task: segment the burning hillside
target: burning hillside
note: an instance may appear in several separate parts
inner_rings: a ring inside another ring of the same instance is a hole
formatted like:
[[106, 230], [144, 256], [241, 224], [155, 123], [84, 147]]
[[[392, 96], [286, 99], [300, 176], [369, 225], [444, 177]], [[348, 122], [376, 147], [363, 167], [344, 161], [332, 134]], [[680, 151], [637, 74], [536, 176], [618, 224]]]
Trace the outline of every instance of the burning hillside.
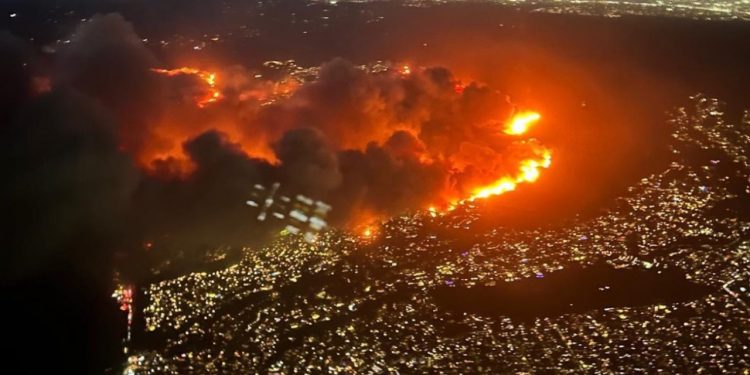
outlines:
[[[518, 184], [534, 182], [551, 162], [551, 151], [532, 138], [526, 138], [526, 131], [542, 117], [537, 112], [517, 110], [506, 97], [477, 82], [462, 83], [445, 68], [416, 68], [402, 64], [376, 64], [357, 66], [343, 60], [334, 60], [317, 68], [301, 69], [308, 73], [305, 81], [288, 72], [280, 78], [271, 79], [256, 71], [232, 68], [225, 73], [211, 72], [195, 68], [157, 69], [151, 71], [170, 77], [194, 77], [199, 79], [170, 87], [179, 92], [171, 97], [186, 97], [192, 100], [170, 104], [157, 131], [172, 142], [162, 142], [162, 149], [138, 157], [153, 174], [174, 172], [183, 177], [193, 174], [196, 162], [182, 147], [205, 131], [219, 131], [226, 142], [245, 156], [278, 167], [272, 178], [307, 193], [336, 202], [337, 197], [346, 197], [346, 203], [338, 202], [338, 210], [350, 213], [339, 217], [347, 223], [352, 215], [376, 217], [396, 213], [400, 210], [430, 206], [447, 207], [512, 191]], [[284, 145], [292, 139], [300, 144]], [[200, 119], [202, 124], [185, 124]]]
[[[18, 171], [18, 189], [37, 202], [72, 202], [85, 197], [102, 197], [94, 209], [73, 207], [69, 216], [86, 218], [87, 227], [122, 237], [101, 235], [130, 250], [148, 242], [149, 254], [177, 254], [186, 259], [198, 258], [205, 248], [218, 245], [242, 246], [262, 240], [280, 229], [269, 224], [254, 223], [245, 203], [254, 185], [280, 185], [279, 194], [294, 196], [300, 194], [329, 203], [333, 207], [327, 219], [330, 224], [351, 227], [411, 210], [435, 207], [434, 213], [465, 202], [502, 194], [539, 179], [542, 171], [550, 165], [552, 152], [533, 136], [543, 124], [540, 115], [510, 102], [506, 95], [483, 83], [458, 78], [448, 68], [377, 62], [360, 66], [339, 58], [315, 67], [302, 67], [291, 61], [270, 61], [257, 67], [177, 64], [165, 65], [149, 50], [127, 22], [119, 15], [104, 15], [83, 22], [65, 46], [56, 52], [47, 69], [35, 71], [34, 55], [18, 57], [21, 68], [28, 60], [28, 86], [32, 77], [44, 77], [50, 87], [20, 95], [6, 131], [16, 133], [19, 140], [6, 149]], [[71, 195], [61, 200], [41, 188], [60, 182], [62, 176], [70, 176]], [[52, 160], [61, 166], [35, 170], [37, 164], [26, 165], [15, 160]], [[69, 234], [47, 241], [51, 244], [71, 238], [89, 238], [93, 236]], [[33, 228], [34, 217], [18, 221], [18, 228]], [[81, 165], [98, 165], [99, 169], [78, 170]], [[29, 194], [28, 186], [40, 187], [37, 195]], [[106, 214], [88, 219], [92, 212]]]

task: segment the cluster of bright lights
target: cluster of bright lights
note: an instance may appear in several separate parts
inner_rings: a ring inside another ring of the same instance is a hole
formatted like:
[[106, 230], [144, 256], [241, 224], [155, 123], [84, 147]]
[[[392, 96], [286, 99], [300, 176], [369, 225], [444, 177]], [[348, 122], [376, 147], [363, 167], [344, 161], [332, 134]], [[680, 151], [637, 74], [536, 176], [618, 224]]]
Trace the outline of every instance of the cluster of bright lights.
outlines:
[[132, 286], [129, 286], [118, 284], [112, 295], [119, 305], [121, 311], [127, 312], [127, 332], [125, 342], [124, 341], [125, 346], [123, 347], [124, 353], [128, 353], [130, 341], [131, 341], [133, 317], [133, 306], [134, 294]]

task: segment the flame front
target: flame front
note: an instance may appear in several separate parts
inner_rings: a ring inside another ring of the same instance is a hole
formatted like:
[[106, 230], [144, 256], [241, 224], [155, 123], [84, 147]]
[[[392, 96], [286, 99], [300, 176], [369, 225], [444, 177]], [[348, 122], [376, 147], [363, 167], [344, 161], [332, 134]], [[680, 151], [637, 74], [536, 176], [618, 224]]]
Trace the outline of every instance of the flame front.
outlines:
[[[447, 209], [446, 211], [450, 211], [457, 205], [465, 203], [500, 195], [515, 190], [519, 184], [526, 183], [532, 183], [538, 180], [541, 174], [541, 170], [550, 167], [552, 162], [552, 152], [545, 147], [538, 145], [534, 145], [533, 151], [534, 157], [521, 160], [516, 173], [512, 175], [502, 176], [491, 184], [473, 188], [469, 197], [459, 200], [454, 200]], [[541, 119], [541, 115], [537, 112], [526, 111], [515, 114], [507, 123], [504, 130], [506, 134], [515, 136], [524, 134], [531, 125]], [[433, 218], [437, 212], [433, 205], [427, 209], [430, 214]], [[531, 142], [528, 146], [532, 147]]]
[[528, 130], [530, 126], [541, 118], [541, 114], [534, 112], [522, 112], [513, 116], [511, 120], [507, 124], [504, 132], [509, 135], [519, 135], [523, 134]]
[[[515, 190], [518, 184], [535, 182], [540, 176], [542, 167], [545, 169], [550, 167], [552, 159], [551, 152], [549, 149], [539, 146], [534, 152], [536, 157], [522, 160], [519, 165], [518, 171], [515, 175], [502, 177], [490, 185], [484, 186], [474, 189], [472, 195], [468, 198], [462, 201], [463, 202], [499, 195]], [[541, 119], [540, 113], [529, 111], [525, 111], [515, 114], [508, 122], [505, 129], [505, 133], [509, 135], [520, 135], [525, 133], [531, 125]]]
[[490, 185], [474, 189], [473, 194], [462, 202], [471, 201], [478, 199], [499, 195], [515, 190], [518, 184], [534, 182], [540, 177], [540, 169], [545, 168], [549, 168], [552, 159], [550, 150], [543, 148], [539, 151], [539, 157], [527, 159], [520, 162], [518, 173], [514, 176], [505, 176]]
[[201, 108], [203, 108], [209, 104], [216, 102], [221, 99], [222, 95], [221, 91], [217, 87], [217, 73], [205, 71], [199, 69], [187, 67], [181, 67], [183, 68], [171, 69], [172, 70], [155, 68], [150, 70], [153, 72], [171, 77], [182, 75], [194, 75], [201, 79], [206, 85], [208, 89], [206, 94], [197, 98], [196, 99], [196, 105]]

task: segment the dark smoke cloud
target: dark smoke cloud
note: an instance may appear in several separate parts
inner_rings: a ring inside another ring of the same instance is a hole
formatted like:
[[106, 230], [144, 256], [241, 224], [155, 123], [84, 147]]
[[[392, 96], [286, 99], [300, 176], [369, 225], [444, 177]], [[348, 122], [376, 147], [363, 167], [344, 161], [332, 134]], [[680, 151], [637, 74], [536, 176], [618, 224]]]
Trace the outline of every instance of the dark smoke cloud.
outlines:
[[[55, 58], [53, 91], [34, 90], [35, 78], [44, 83], [46, 71], [32, 48], [13, 36], [0, 33], [0, 101], [0, 174], [4, 180], [0, 188], [1, 235], [4, 247], [0, 253], [0, 291], [11, 309], [2, 309], [1, 318], [20, 327], [3, 340], [2, 352], [33, 373], [46, 373], [54, 366], [55, 371], [75, 373], [102, 373], [104, 368], [112, 365], [120, 354], [117, 313], [109, 297], [112, 287], [115, 255], [132, 251], [139, 235], [133, 232], [133, 197], [140, 174], [130, 155], [121, 151], [123, 145], [137, 145], [125, 134], [143, 135], [151, 96], [147, 95], [153, 88], [143, 72], [153, 61], [120, 16], [97, 16], [78, 29], [72, 43]], [[136, 111], [141, 104], [147, 107], [145, 112]]]
[[[122, 151], [134, 152], [150, 139], [151, 128], [161, 109], [161, 84], [148, 70], [158, 62], [144, 46], [130, 24], [117, 14], [95, 16], [80, 25], [70, 38], [71, 42], [53, 57], [51, 68], [35, 54], [31, 46], [8, 34], [0, 34], [0, 46], [4, 57], [0, 66], [4, 83], [0, 91], [4, 105], [0, 109], [5, 147], [1, 149], [5, 179], [3, 199], [4, 212], [14, 224], [5, 227], [16, 251], [4, 253], [8, 267], [18, 272], [18, 277], [43, 271], [61, 259], [81, 267], [81, 271], [112, 275], [110, 259], [114, 252], [132, 247], [130, 241], [137, 242], [138, 234], [130, 231], [125, 222], [137, 214], [132, 199], [140, 173], [134, 166], [132, 156]], [[52, 94], [33, 89], [36, 78], [43, 82], [48, 71], [52, 72]], [[84, 246], [76, 246], [83, 241], [88, 243]]]
[[85, 96], [69, 91], [56, 91], [30, 101], [10, 123], [4, 125], [0, 142], [0, 173], [4, 178], [0, 187], [3, 249], [0, 253], [0, 291], [9, 307], [0, 313], [2, 320], [19, 326], [5, 337], [2, 350], [32, 373], [47, 373], [47, 365], [73, 373], [99, 373], [119, 355], [115, 314], [108, 296], [112, 289], [114, 253], [132, 246], [128, 232], [131, 197], [137, 182], [137, 171], [129, 156], [117, 149], [116, 122], [100, 105]]
[[[513, 107], [506, 97], [484, 85], [471, 83], [465, 87], [445, 68], [413, 69], [412, 73], [404, 75], [393, 72], [372, 74], [343, 59], [335, 59], [322, 65], [318, 79], [302, 86], [288, 98], [260, 108], [247, 117], [246, 137], [261, 137], [272, 142], [297, 133], [299, 128], [316, 129], [315, 133], [306, 130], [305, 138], [320, 139], [335, 150], [338, 161], [325, 162], [330, 166], [339, 165], [341, 180], [337, 185], [334, 171], [292, 170], [303, 186], [312, 184], [310, 176], [315, 175], [319, 183], [329, 183], [328, 194], [320, 195], [334, 204], [334, 223], [346, 224], [361, 217], [357, 212], [376, 217], [394, 214], [409, 208], [422, 208], [431, 203], [445, 203], [445, 193], [452, 190], [454, 195], [466, 194], [462, 190], [478, 183], [489, 183], [499, 175], [513, 172], [518, 158], [505, 154], [514, 142], [501, 134], [502, 124], [512, 113]], [[311, 149], [296, 154], [318, 155]], [[285, 180], [295, 184], [288, 174]]]
[[[501, 134], [502, 124], [512, 113], [513, 107], [504, 96], [486, 86], [474, 82], [464, 86], [446, 69], [441, 67], [414, 69], [409, 75], [396, 72], [370, 73], [343, 59], [335, 59], [322, 65], [317, 78], [296, 88], [288, 97], [282, 97], [265, 106], [259, 104], [273, 96], [275, 82], [254, 78], [256, 72], [234, 66], [218, 71], [224, 99], [203, 108], [196, 107], [194, 99], [205, 94], [206, 84], [192, 74], [162, 79], [169, 84], [163, 122], [153, 123], [153, 131], [164, 139], [170, 138], [177, 142], [217, 129], [224, 133], [227, 140], [216, 147], [229, 147], [238, 158], [243, 151], [264, 158], [273, 164], [245, 179], [241, 172], [204, 182], [234, 185], [236, 181], [242, 181], [248, 189], [222, 195], [242, 203], [254, 182], [269, 186], [278, 181], [289, 194], [305, 194], [334, 204], [333, 223], [339, 225], [358, 223], [362, 217], [383, 217], [411, 208], [423, 208], [427, 205], [445, 203], [448, 191], [455, 198], [465, 194], [465, 190], [480, 183], [490, 183], [499, 175], [515, 172], [517, 158], [505, 155], [514, 142]], [[187, 148], [181, 147], [186, 160], [180, 163], [176, 145], [166, 146], [150, 155], [166, 154], [173, 155], [151, 165], [155, 176], [180, 176], [172, 180], [172, 186], [187, 182], [197, 184], [190, 175], [200, 173], [201, 164]], [[160, 210], [166, 222], [171, 211], [161, 209], [160, 199], [154, 197], [144, 206]], [[184, 164], [192, 165], [195, 169], [184, 177]], [[213, 222], [226, 222], [222, 219], [206, 219]], [[152, 191], [147, 196], [159, 197]], [[209, 206], [211, 199], [203, 199]]]
[[[53, 210], [39, 215], [54, 222], [41, 221], [18, 234], [21, 239], [42, 225], [60, 233], [61, 238], [98, 237], [75, 233], [105, 233], [100, 237], [118, 238], [111, 230], [127, 219], [128, 245], [155, 242], [166, 259], [178, 253], [187, 258], [220, 244], [243, 245], [275, 229], [256, 223], [245, 203], [254, 184], [282, 183], [282, 190], [291, 195], [303, 193], [333, 204], [332, 221], [338, 225], [348, 225], [366, 216], [380, 217], [440, 202], [449, 194], [460, 195], [466, 186], [491, 179], [510, 170], [523, 150], [497, 130], [514, 109], [504, 96], [479, 83], [462, 84], [445, 68], [412, 69], [411, 75], [396, 72], [370, 73], [340, 58], [321, 65], [318, 78], [268, 105], [258, 104], [269, 98], [274, 82], [255, 79], [252, 71], [237, 66], [223, 70], [224, 100], [201, 109], [191, 101], [206, 84], [192, 75], [169, 78], [155, 74], [150, 69], [163, 66], [143, 44], [131, 25], [118, 14], [96, 15], [76, 28], [70, 43], [53, 58], [53, 94], [35, 98], [28, 91], [30, 75], [27, 61], [30, 55], [17, 40], [6, 36], [0, 37], [0, 48], [11, 51], [1, 74], [13, 75], [15, 90], [2, 91], [3, 95], [16, 95], [15, 103], [30, 101], [36, 117], [28, 115], [14, 124], [33, 122], [40, 123], [5, 139], [24, 139], [29, 149], [9, 148], [3, 156], [34, 167], [7, 172], [19, 181], [6, 187], [21, 196], [24, 186], [49, 181], [27, 195], [45, 194], [36, 205]], [[68, 246], [62, 241], [34, 247], [43, 253]], [[142, 168], [136, 171], [119, 159], [124, 151]], [[71, 198], [45, 205], [54, 194]], [[55, 159], [60, 165], [43, 162], [45, 156]], [[258, 148], [263, 158], [250, 156]], [[165, 153], [171, 155], [154, 160], [154, 156]], [[84, 168], [91, 168], [91, 174], [83, 175]], [[144, 167], [144, 152], [150, 163]], [[45, 164], [56, 168], [40, 170]], [[85, 192], [84, 197], [68, 192]]]
[[265, 161], [248, 157], [237, 144], [230, 142], [226, 135], [217, 131], [209, 131], [184, 143], [183, 148], [195, 167], [194, 171], [187, 177], [164, 178], [157, 174], [144, 178], [136, 194], [136, 205], [138, 209], [145, 239], [157, 243], [167, 243], [171, 249], [188, 257], [193, 256], [200, 259], [200, 252], [221, 245], [245, 245], [253, 243], [262, 231], [267, 229], [254, 225], [252, 214], [244, 203], [249, 196], [250, 189], [254, 184], [272, 180], [275, 170]]
[[340, 185], [342, 178], [336, 153], [331, 147], [322, 132], [313, 128], [301, 128], [288, 131], [275, 145], [274, 149], [277, 157], [281, 164], [281, 178], [295, 190], [317, 196], [330, 191]]
[[[307, 194], [334, 204], [333, 223], [339, 225], [358, 223], [364, 217], [380, 217], [394, 214], [409, 208], [424, 208], [427, 204], [446, 204], [448, 192], [452, 199], [464, 195], [471, 186], [494, 181], [499, 174], [515, 173], [517, 158], [505, 155], [515, 142], [501, 134], [502, 124], [512, 113], [513, 107], [506, 97], [479, 83], [462, 84], [446, 69], [441, 67], [414, 69], [409, 75], [396, 72], [370, 73], [344, 59], [335, 59], [322, 65], [317, 78], [296, 88], [288, 97], [278, 98], [270, 104], [259, 105], [273, 95], [274, 82], [254, 79], [255, 72], [234, 66], [219, 72], [224, 99], [200, 109], [189, 99], [202, 96], [205, 83], [190, 75], [168, 78], [171, 99], [164, 110], [167, 121], [153, 125], [162, 138], [186, 139], [217, 128], [238, 144], [230, 146], [238, 153], [243, 150], [275, 163], [266, 173], [254, 174], [255, 182], [266, 185], [279, 181], [290, 194]], [[157, 161], [157, 173], [178, 171], [180, 163]], [[192, 156], [183, 148], [188, 164], [198, 165]], [[233, 198], [240, 202], [248, 191], [237, 191]]]
[[[516, 166], [514, 144], [498, 132], [499, 126], [513, 109], [504, 96], [481, 84], [462, 85], [446, 68], [414, 68], [409, 75], [393, 71], [371, 74], [345, 60], [337, 58], [320, 66], [319, 77], [269, 105], [258, 105], [268, 98], [275, 83], [256, 79], [252, 71], [236, 66], [222, 70], [224, 100], [199, 109], [192, 100], [206, 84], [195, 76], [187, 75], [170, 78], [155, 74], [151, 69], [162, 66], [120, 14], [96, 15], [78, 26], [67, 45], [54, 57], [52, 81], [56, 105], [39, 103], [53, 99], [29, 97], [28, 54], [18, 41], [4, 35], [0, 47], [14, 52], [4, 62], [3, 74], [14, 75], [18, 103], [31, 99], [39, 112], [37, 122], [64, 128], [96, 114], [97, 121], [89, 120], [93, 130], [42, 140], [47, 133], [28, 135], [29, 151], [43, 144], [62, 162], [97, 145], [101, 164], [124, 151], [131, 156], [131, 161], [144, 167], [144, 153], [149, 155], [147, 168], [134, 172], [122, 166], [91, 165], [93, 177], [109, 169], [111, 186], [81, 185], [91, 200], [69, 200], [70, 206], [52, 205], [71, 218], [46, 224], [55, 230], [57, 223], [70, 223], [61, 232], [83, 229], [107, 233], [118, 220], [130, 220], [128, 244], [152, 242], [167, 249], [160, 252], [167, 258], [179, 253], [188, 258], [222, 244], [241, 245], [274, 229], [255, 223], [253, 214], [244, 204], [254, 184], [270, 185], [279, 181], [288, 195], [306, 194], [333, 204], [332, 222], [337, 225], [353, 224], [365, 216], [380, 217], [444, 201], [447, 195], [460, 196], [466, 186], [490, 180]], [[90, 181], [44, 172], [36, 179], [50, 179], [45, 194], [64, 193], [70, 184]], [[111, 220], [93, 216], [75, 219], [79, 209], [93, 215], [92, 205], [114, 213]], [[101, 202], [97, 198], [118, 202], [131, 210], [125, 215]], [[20, 153], [14, 158], [43, 165], [42, 158]], [[263, 149], [262, 158], [250, 156], [253, 149]], [[79, 115], [65, 109], [84, 106]], [[93, 137], [105, 127], [109, 135]], [[132, 177], [121, 181], [119, 172]], [[159, 153], [172, 155], [154, 160]], [[61, 247], [58, 243], [38, 249]], [[55, 212], [43, 216], [56, 218]], [[23, 139], [23, 134], [8, 138]]]
[[4, 31], [0, 31], [0, 73], [0, 112], [0, 124], [4, 125], [10, 120], [21, 105], [31, 94], [31, 86], [30, 65], [33, 61], [33, 55], [31, 47], [27, 45], [24, 41]]
[[383, 146], [371, 142], [364, 151], [353, 150], [343, 151], [339, 154], [344, 183], [328, 197], [337, 209], [333, 217], [334, 222], [343, 223], [392, 215], [408, 209], [423, 208], [434, 201], [436, 192], [444, 191], [449, 185], [447, 166], [441, 163], [426, 164], [419, 161], [424, 151], [424, 147], [416, 137], [405, 131], [398, 131], [391, 136]]
[[120, 14], [95, 15], [88, 21], [81, 24], [74, 32], [70, 44], [60, 50], [56, 66], [54, 80], [54, 85], [72, 87], [97, 100], [116, 114], [121, 121], [121, 144], [130, 150], [137, 152], [152, 138], [152, 125], [157, 122], [164, 104], [162, 82], [148, 70], [159, 64], [151, 52], [145, 47], [131, 25]]
[[254, 122], [264, 129], [271, 139], [278, 139], [284, 131], [299, 127], [312, 127], [321, 130], [337, 149], [363, 148], [371, 141], [385, 141], [394, 131], [406, 129], [417, 130], [426, 119], [451, 107], [450, 101], [457, 99], [453, 89], [454, 80], [446, 69], [431, 69], [404, 78], [388, 74], [369, 74], [348, 61], [338, 58], [322, 65], [318, 79], [301, 87], [287, 100], [262, 108]]
[[88, 98], [74, 92], [57, 91], [37, 99], [21, 112], [16, 120], [8, 126], [2, 138], [3, 212], [9, 219], [4, 226], [6, 243], [13, 252], [4, 252], [2, 265], [7, 268], [3, 275], [23, 276], [61, 261], [81, 266], [80, 272], [99, 271], [99, 263], [112, 255], [112, 248], [120, 248], [116, 244], [136, 184], [137, 174], [130, 157], [117, 149], [116, 122], [102, 107]]

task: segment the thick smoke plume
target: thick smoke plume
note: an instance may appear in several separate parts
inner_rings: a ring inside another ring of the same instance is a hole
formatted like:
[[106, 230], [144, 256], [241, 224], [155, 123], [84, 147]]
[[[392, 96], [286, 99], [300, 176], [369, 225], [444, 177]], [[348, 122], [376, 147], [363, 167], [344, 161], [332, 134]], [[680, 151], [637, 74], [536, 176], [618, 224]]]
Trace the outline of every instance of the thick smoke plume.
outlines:
[[[244, 245], [255, 241], [274, 228], [259, 225], [245, 204], [253, 185], [279, 183], [288, 195], [305, 194], [333, 205], [329, 218], [333, 225], [352, 226], [407, 210], [449, 205], [469, 196], [476, 187], [494, 183], [500, 176], [517, 174], [519, 161], [538, 155], [540, 145], [502, 131], [515, 108], [504, 95], [480, 83], [459, 81], [445, 67], [368, 69], [338, 58], [324, 63], [305, 79], [289, 74], [273, 77], [261, 70], [235, 66], [183, 68], [163, 66], [143, 44], [131, 25], [117, 14], [95, 16], [81, 25], [42, 70], [30, 47], [9, 35], [0, 35], [0, 47], [8, 51], [1, 67], [9, 82], [0, 93], [10, 106], [0, 107], [7, 146], [3, 148], [6, 212], [21, 218], [11, 230], [19, 250], [27, 247], [43, 255], [18, 250], [6, 264], [25, 264], [17, 269], [33, 271], [34, 263], [54, 263], [56, 250], [65, 249], [62, 256], [78, 259], [78, 251], [101, 251], [104, 257], [152, 247], [192, 258], [217, 245]], [[32, 89], [36, 80], [52, 82], [45, 90]], [[96, 246], [75, 247], [82, 242], [98, 240]], [[37, 231], [48, 235], [27, 241]]]
[[335, 59], [322, 65], [313, 81], [290, 85], [287, 81], [275, 82], [256, 77], [253, 72], [233, 68], [217, 73], [217, 86], [222, 88], [222, 100], [201, 107], [189, 99], [204, 97], [207, 85], [194, 77], [184, 77], [177, 84], [171, 76], [164, 79], [175, 93], [160, 122], [154, 125], [157, 138], [173, 140], [136, 157], [148, 171], [162, 170], [151, 175], [159, 176], [164, 171], [189, 176], [197, 165], [181, 143], [206, 131], [221, 131], [250, 158], [262, 159], [275, 166], [270, 175], [259, 176], [259, 182], [267, 184], [278, 181], [290, 192], [307, 194], [332, 203], [334, 224], [358, 224], [364, 218], [382, 217], [415, 208], [425, 208], [430, 205], [447, 205], [468, 196], [475, 187], [492, 183], [500, 176], [513, 173], [522, 159], [534, 156], [538, 145], [503, 133], [504, 124], [515, 111], [505, 96], [482, 84], [460, 82], [445, 68], [410, 69], [408, 73], [395, 69], [373, 72], [341, 59]]
[[120, 145], [133, 152], [140, 152], [152, 138], [153, 122], [160, 117], [160, 110], [164, 107], [162, 83], [148, 70], [159, 62], [144, 45], [129, 23], [116, 13], [95, 17], [79, 26], [71, 37], [71, 43], [59, 52], [54, 70], [53, 85], [73, 88], [98, 101], [112, 112], [120, 121]]
[[113, 274], [113, 260], [117, 252], [132, 248], [138, 235], [129, 231], [133, 196], [136, 191], [140, 174], [130, 155], [121, 150], [123, 123], [105, 100], [85, 94], [68, 84], [57, 84], [51, 91], [38, 83], [47, 80], [37, 75], [44, 71], [42, 63], [31, 46], [7, 34], [0, 36], [2, 103], [0, 107], [0, 172], [4, 180], [0, 187], [0, 209], [3, 219], [0, 228], [3, 248], [0, 252], [0, 291], [9, 307], [0, 313], [1, 320], [14, 323], [18, 328], [7, 336], [1, 351], [23, 365], [28, 372], [48, 373], [46, 366], [73, 373], [102, 373], [103, 368], [113, 363], [119, 351], [116, 326], [112, 324], [115, 311], [108, 306]]

